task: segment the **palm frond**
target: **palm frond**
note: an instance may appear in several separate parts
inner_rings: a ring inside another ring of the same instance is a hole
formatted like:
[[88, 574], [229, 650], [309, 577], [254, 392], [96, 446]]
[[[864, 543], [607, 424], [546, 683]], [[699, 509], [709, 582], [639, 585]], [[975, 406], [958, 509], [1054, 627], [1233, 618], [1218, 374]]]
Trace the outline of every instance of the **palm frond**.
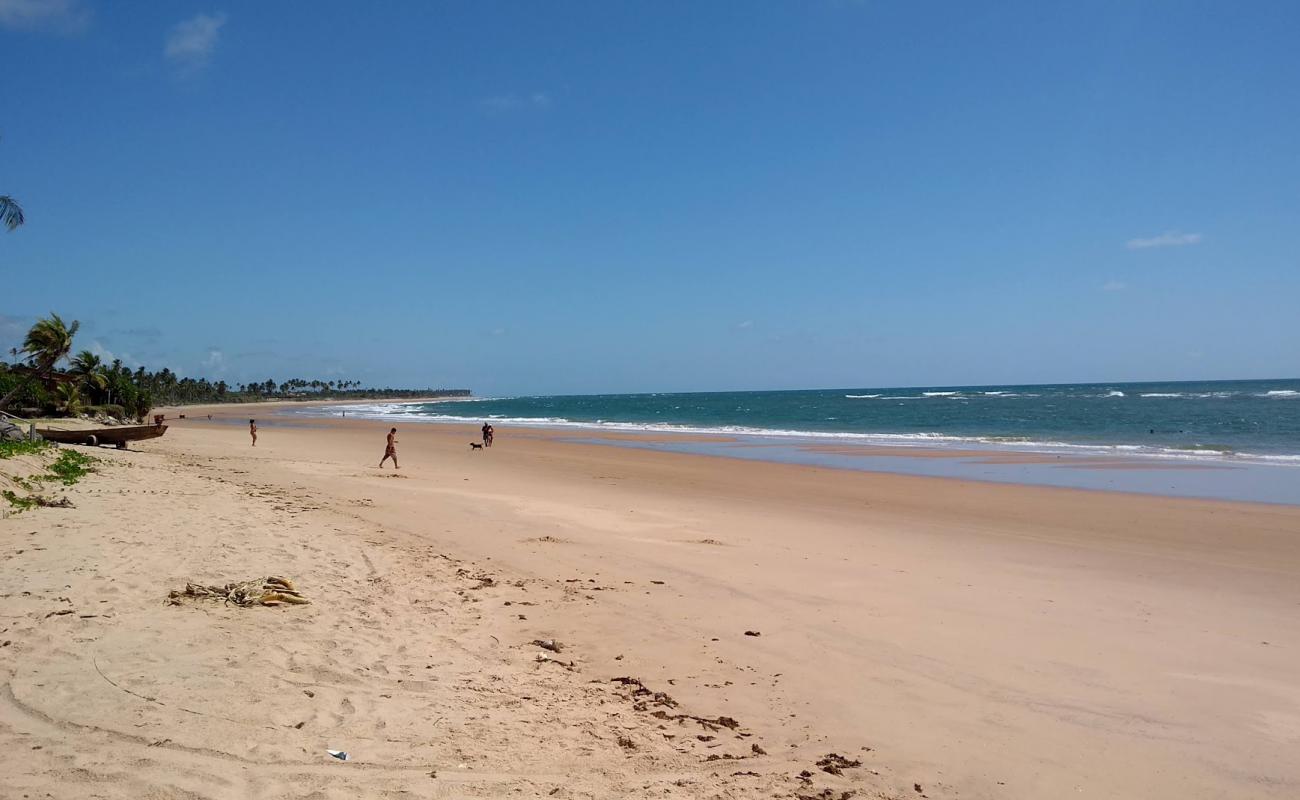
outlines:
[[0, 222], [11, 231], [24, 224], [25, 220], [23, 212], [20, 205], [12, 197], [4, 195], [0, 195]]

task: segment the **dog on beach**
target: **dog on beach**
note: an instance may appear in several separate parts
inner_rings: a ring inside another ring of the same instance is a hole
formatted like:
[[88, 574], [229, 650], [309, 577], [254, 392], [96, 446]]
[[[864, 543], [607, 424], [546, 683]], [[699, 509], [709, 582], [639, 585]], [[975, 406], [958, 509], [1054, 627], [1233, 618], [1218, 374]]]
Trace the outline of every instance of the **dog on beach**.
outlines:
[[470, 442], [471, 451], [478, 450], [483, 450], [483, 445], [479, 443]]

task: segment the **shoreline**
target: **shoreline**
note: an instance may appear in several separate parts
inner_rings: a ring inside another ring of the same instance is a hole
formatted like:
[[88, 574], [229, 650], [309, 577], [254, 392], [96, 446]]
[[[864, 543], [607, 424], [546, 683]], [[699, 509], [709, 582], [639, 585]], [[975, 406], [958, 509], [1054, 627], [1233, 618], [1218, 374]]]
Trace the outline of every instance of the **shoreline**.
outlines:
[[[898, 444], [830, 437], [769, 436], [755, 433], [632, 430], [580, 424], [558, 425], [505, 423], [489, 420], [509, 431], [570, 442], [671, 451], [680, 453], [858, 471], [1007, 484], [1300, 506], [1300, 463], [1215, 457], [1171, 456], [1116, 451], [1112, 448], [1073, 446], [1067, 452], [1049, 448], [918, 444]], [[428, 418], [357, 414], [356, 419], [394, 425], [411, 424], [462, 427], [478, 436], [472, 423]], [[296, 420], [339, 420], [334, 414], [313, 414], [309, 404], [286, 416]]]
[[378, 403], [416, 403], [423, 404], [463, 400], [458, 397], [418, 397], [414, 398], [375, 398], [319, 400], [306, 398], [296, 399], [259, 400], [246, 402], [204, 403], [162, 405], [154, 408], [151, 414], [169, 411], [179, 412], [189, 409], [231, 408], [252, 407], [274, 408], [300, 406], [325, 406], [348, 405], [371, 402]]

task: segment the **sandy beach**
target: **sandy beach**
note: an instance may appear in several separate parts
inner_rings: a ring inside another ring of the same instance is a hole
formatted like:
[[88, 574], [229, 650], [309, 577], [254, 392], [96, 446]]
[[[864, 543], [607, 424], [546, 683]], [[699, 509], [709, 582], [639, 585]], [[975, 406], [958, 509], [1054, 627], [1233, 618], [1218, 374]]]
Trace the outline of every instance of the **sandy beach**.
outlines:
[[[398, 470], [379, 470], [385, 422], [283, 419], [255, 406], [187, 408], [165, 436], [123, 452], [101, 449], [99, 471], [66, 491], [75, 508], [32, 510], [0, 521], [0, 798], [558, 797], [563, 798], [1292, 798], [1300, 795], [1300, 508], [923, 478], [570, 443], [543, 432], [501, 429], [491, 451], [470, 451], [476, 430], [448, 425], [401, 426]], [[170, 589], [286, 575], [311, 599], [311, 605], [245, 609], [197, 599], [167, 604]], [[257, 414], [261, 431], [253, 449], [244, 424]], [[559, 653], [532, 643], [559, 641]]]

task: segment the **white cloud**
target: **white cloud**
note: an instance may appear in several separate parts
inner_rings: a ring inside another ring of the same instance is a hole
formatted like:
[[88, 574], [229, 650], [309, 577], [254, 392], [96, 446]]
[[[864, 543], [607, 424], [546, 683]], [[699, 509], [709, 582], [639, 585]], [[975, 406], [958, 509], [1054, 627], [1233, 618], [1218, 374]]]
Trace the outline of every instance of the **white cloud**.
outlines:
[[1103, 291], [1112, 292], [1122, 291], [1128, 288], [1127, 284], [1121, 281], [1111, 280], [1106, 283], [1101, 287]]
[[207, 357], [201, 362], [201, 366], [205, 369], [220, 373], [224, 371], [225, 367], [225, 363], [224, 354], [222, 350], [215, 348], [209, 348]]
[[210, 61], [217, 44], [221, 29], [224, 25], [227, 18], [223, 12], [210, 15], [201, 13], [190, 19], [177, 24], [168, 33], [165, 40], [164, 54], [167, 59], [184, 71], [191, 72], [202, 68]]
[[1133, 239], [1126, 243], [1127, 249], [1141, 249], [1195, 245], [1200, 243], [1204, 237], [1199, 233], [1184, 233], [1177, 231], [1169, 231], [1153, 237]]
[[753, 320], [746, 320], [739, 323], [735, 326], [738, 329], [747, 329], [753, 327]]
[[105, 347], [103, 343], [97, 339], [92, 341], [90, 352], [97, 356], [106, 364], [110, 364], [116, 360], [120, 360], [124, 366], [131, 368], [140, 366], [140, 362], [129, 353], [117, 353]]
[[69, 34], [82, 32], [90, 25], [91, 13], [81, 0], [0, 0], [0, 27], [18, 30], [38, 31]]
[[528, 110], [542, 110], [550, 107], [551, 99], [547, 93], [538, 91], [530, 94], [520, 94], [512, 93], [485, 98], [478, 104], [485, 110], [497, 113]]

